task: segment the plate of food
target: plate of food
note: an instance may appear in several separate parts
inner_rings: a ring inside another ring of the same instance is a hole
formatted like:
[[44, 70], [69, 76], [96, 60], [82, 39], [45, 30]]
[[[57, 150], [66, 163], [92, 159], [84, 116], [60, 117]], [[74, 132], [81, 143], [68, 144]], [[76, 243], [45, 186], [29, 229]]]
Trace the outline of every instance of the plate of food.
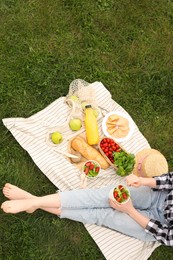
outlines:
[[113, 139], [118, 142], [121, 142], [126, 141], [129, 139], [130, 139], [134, 132], [135, 126], [133, 121], [129, 115], [124, 112], [118, 111], [113, 111], [106, 114], [106, 115], [103, 119], [102, 124], [102, 128], [104, 135]]
[[118, 186], [110, 190], [109, 197], [111, 199], [116, 201], [121, 204], [124, 204], [128, 202], [130, 198], [130, 192], [128, 188], [124, 185], [119, 184]]

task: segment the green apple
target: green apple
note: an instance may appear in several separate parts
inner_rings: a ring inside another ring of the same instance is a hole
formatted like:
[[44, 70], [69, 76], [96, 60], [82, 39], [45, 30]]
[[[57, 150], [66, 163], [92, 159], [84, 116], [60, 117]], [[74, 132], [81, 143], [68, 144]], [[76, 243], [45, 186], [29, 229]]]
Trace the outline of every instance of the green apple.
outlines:
[[54, 144], [58, 144], [62, 142], [63, 138], [61, 133], [57, 132], [55, 132], [51, 134], [51, 139]]
[[78, 101], [78, 97], [74, 95], [73, 95], [69, 97], [71, 98], [70, 99], [76, 102]]
[[75, 119], [71, 119], [69, 123], [69, 126], [72, 131], [76, 131], [80, 129], [82, 125], [82, 123], [80, 119], [76, 118]]

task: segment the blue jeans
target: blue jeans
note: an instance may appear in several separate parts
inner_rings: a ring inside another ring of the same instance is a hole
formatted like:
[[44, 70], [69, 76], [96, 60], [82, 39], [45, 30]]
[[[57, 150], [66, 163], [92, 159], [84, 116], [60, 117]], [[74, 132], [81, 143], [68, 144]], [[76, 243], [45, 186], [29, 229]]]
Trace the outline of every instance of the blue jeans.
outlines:
[[[85, 224], [95, 224], [100, 226], [104, 226], [122, 233], [139, 239], [145, 241], [155, 241], [155, 238], [151, 235], [145, 232], [146, 231], [127, 214], [120, 212], [111, 208], [108, 201], [109, 197], [109, 190], [115, 186], [111, 186], [113, 185], [98, 189], [89, 189], [60, 192], [61, 206], [62, 210], [61, 213], [60, 218], [66, 218], [84, 223]], [[146, 216], [150, 219], [156, 219], [165, 224], [165, 220], [163, 215], [164, 201], [167, 193], [162, 191], [154, 191], [148, 187], [144, 187], [136, 188], [130, 187], [129, 189], [134, 207], [142, 214]]]

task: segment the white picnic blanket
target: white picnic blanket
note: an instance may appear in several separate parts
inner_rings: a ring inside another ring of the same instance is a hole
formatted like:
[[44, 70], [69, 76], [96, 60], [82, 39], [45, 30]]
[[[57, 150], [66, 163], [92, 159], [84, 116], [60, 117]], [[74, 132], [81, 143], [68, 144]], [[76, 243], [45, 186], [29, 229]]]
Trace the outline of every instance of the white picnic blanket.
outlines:
[[[27, 118], [7, 118], [3, 119], [3, 123], [19, 143], [29, 154], [35, 163], [40, 169], [54, 185], [61, 190], [80, 189], [80, 171], [64, 157], [64, 155], [56, 150], [46, 140], [50, 129], [57, 129], [65, 124], [70, 112], [70, 108], [65, 101], [65, 97], [60, 97], [44, 109], [37, 113]], [[86, 224], [85, 227], [95, 241], [107, 260], [146, 260], [151, 255], [155, 248], [161, 245], [157, 242], [143, 242], [139, 240], [119, 233], [104, 227], [100, 227], [95, 225]], [[101, 82], [94, 82], [92, 84], [97, 94], [97, 103], [105, 111], [109, 112], [114, 110], [124, 112], [128, 114], [122, 107], [113, 100], [110, 93]], [[121, 143], [121, 146], [127, 151], [135, 154], [142, 149], [150, 147], [149, 143], [141, 133], [135, 123], [135, 128], [134, 133], [128, 141]], [[101, 187], [112, 183], [116, 183], [123, 180], [121, 177], [116, 176], [115, 171], [111, 166], [106, 171], [102, 171], [102, 175], [94, 181], [88, 182], [88, 187]], [[68, 137], [57, 148], [64, 152], [68, 151]], [[78, 134], [77, 132], [71, 133], [72, 131], [67, 128], [66, 132], [63, 133], [63, 136], [74, 136]], [[103, 118], [99, 118], [99, 127], [100, 135], [103, 136], [101, 124]], [[85, 131], [84, 126], [81, 131]]]

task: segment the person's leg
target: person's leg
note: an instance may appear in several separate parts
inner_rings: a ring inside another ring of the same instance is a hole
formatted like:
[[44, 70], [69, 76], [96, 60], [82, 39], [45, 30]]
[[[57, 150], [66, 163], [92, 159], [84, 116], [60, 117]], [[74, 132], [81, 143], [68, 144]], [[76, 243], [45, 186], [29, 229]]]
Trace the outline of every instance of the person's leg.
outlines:
[[[46, 207], [51, 208], [52, 206], [50, 205], [57, 205], [52, 207], [55, 208], [63, 207], [68, 208], [96, 208], [94, 207], [101, 208], [105, 208], [110, 207], [108, 199], [109, 199], [109, 192], [113, 186], [112, 185], [97, 189], [85, 189], [61, 192], [59, 193], [60, 194], [60, 198], [59, 200], [59, 195], [58, 196], [58, 202], [57, 200], [57, 196], [53, 195], [52, 199], [56, 198], [56, 202], [50, 200], [49, 196], [47, 203], [46, 200], [46, 196], [44, 196], [44, 203], [46, 203]], [[152, 199], [151, 199], [153, 190], [152, 192], [150, 188], [145, 187], [140, 187], [142, 188], [130, 188], [131, 196], [133, 202], [135, 207], [140, 209], [144, 209], [148, 208], [151, 204]], [[4, 192], [8, 198], [19, 199], [23, 198], [23, 195], [28, 198], [32, 197], [30, 193], [25, 192], [25, 194], [23, 193], [24, 191], [17, 187], [11, 185], [9, 188], [9, 183], [8, 185], [4, 187]], [[33, 198], [37, 198], [34, 196]], [[40, 206], [42, 209], [43, 207]], [[61, 204], [60, 201], [61, 198]], [[43, 197], [42, 200], [43, 202]]]
[[[23, 205], [23, 203], [18, 201], [15, 206], [16, 208], [14, 208], [14, 203], [7, 202], [3, 203], [2, 207], [4, 211], [11, 213], [16, 213], [22, 211], [30, 210], [29, 208], [31, 207], [31, 211], [35, 210], [38, 208], [46, 208], [44, 207], [53, 208], [58, 208], [60, 207], [72, 209], [81, 208], [109, 208], [109, 201], [108, 203], [109, 192], [113, 185], [98, 189], [77, 190], [61, 192], [57, 194], [50, 195], [42, 197], [36, 197], [32, 198]], [[136, 188], [130, 189], [132, 200], [136, 208], [143, 209], [149, 208], [151, 204], [153, 194], [152, 194], [151, 190], [146, 187], [142, 187], [140, 188]], [[17, 203], [19, 205], [17, 208]], [[58, 214], [60, 212], [58, 209]]]
[[[22, 189], [21, 189], [18, 187], [9, 183], [6, 183], [3, 189], [3, 192], [4, 196], [11, 200], [17, 200], [28, 199], [35, 198], [38, 196], [35, 196], [28, 192]], [[60, 211], [59, 208], [55, 207], [56, 208], [47, 208], [41, 207], [43, 208], [39, 208], [50, 213], [54, 214], [59, 215]]]
[[[156, 241], [154, 237], [151, 235], [145, 232], [145, 230], [128, 215], [120, 212], [111, 208], [80, 209], [68, 209], [62, 208], [60, 218], [63, 219], [63, 218], [70, 219], [76, 221], [82, 222], [84, 224], [94, 224], [99, 226], [103, 226], [119, 232], [126, 235], [139, 239], [143, 241]], [[146, 211], [141, 211], [140, 210], [141, 214], [151, 217], [150, 213]]]
[[109, 202], [109, 194], [110, 190], [115, 186], [112, 185], [97, 189], [85, 189], [75, 190], [62, 192], [58, 193], [60, 194], [61, 206], [63, 208], [73, 209], [80, 208], [78, 209], [87, 208], [108, 208], [110, 207]]
[[66, 207], [73, 208], [79, 207], [77, 208], [84, 208], [105, 207], [109, 207], [108, 198], [111, 187], [105, 187], [100, 189], [94, 190], [96, 189], [77, 190], [61, 192], [54, 194], [41, 197], [37, 197], [35, 196], [31, 198], [28, 198], [24, 200], [19, 200], [7, 201], [2, 204], [1, 207], [6, 213], [16, 213], [24, 211], [30, 212], [31, 213], [38, 209], [45, 208], [59, 208], [57, 213], [59, 216], [61, 209], [60, 210], [61, 205], [61, 202], [60, 193], [64, 199], [64, 204], [66, 204], [65, 208]]
[[[57, 194], [50, 195], [42, 197], [31, 198], [29, 199], [8, 201], [2, 204], [1, 208], [8, 213], [15, 213], [23, 211], [28, 211], [32, 212], [38, 208], [49, 207], [58, 207], [62, 206], [62, 210], [59, 210], [59, 214], [61, 218], [66, 218], [70, 219], [84, 223], [100, 225], [101, 226], [105, 226], [118, 231], [127, 235], [135, 237], [145, 241], [154, 241], [155, 239], [144, 231], [137, 223], [126, 214], [117, 211], [109, 207], [108, 200], [108, 196], [107, 192], [109, 189], [107, 186], [106, 188], [97, 190], [90, 190], [80, 191], [62, 192], [61, 195]], [[150, 210], [142, 211], [142, 213], [150, 218], [155, 218]], [[86, 198], [86, 205], [91, 208], [85, 209], [83, 207], [83, 203]], [[63, 197], [62, 201], [67, 203], [67, 205], [61, 204], [61, 197]], [[99, 208], [94, 208], [97, 204]], [[65, 207], [63, 207], [68, 205], [69, 209]], [[72, 208], [72, 206], [75, 201], [75, 204]], [[144, 199], [146, 199], [145, 194], [144, 195]], [[92, 198], [94, 194], [94, 199]], [[100, 208], [103, 206], [105, 208]]]
[[156, 193], [158, 193], [154, 191], [150, 188], [146, 186], [144, 186], [137, 188], [133, 187], [129, 187], [130, 192], [130, 196], [132, 201], [135, 208], [143, 210], [143, 209], [147, 209], [151, 207], [153, 199], [155, 199]]
[[[139, 239], [145, 241], [155, 241], [154, 237], [145, 232], [145, 230], [131, 218], [126, 214], [122, 213], [110, 208], [108, 201], [108, 196], [110, 187], [106, 187], [98, 190], [89, 190], [72, 192], [69, 201], [69, 193], [60, 193], [61, 203], [61, 213], [60, 218], [66, 218], [82, 222], [83, 223], [94, 224], [102, 226], [105, 226], [118, 231], [122, 233]], [[131, 198], [135, 207], [144, 215], [150, 218], [154, 218], [163, 221], [163, 214], [156, 214], [156, 211], [153, 207], [153, 203], [157, 207], [159, 203], [157, 203], [157, 198], [161, 193], [153, 190], [147, 187], [135, 188], [130, 188]], [[90, 208], [86, 209], [84, 208], [85, 206]]]
[[[60, 195], [61, 203], [61, 207], [66, 208], [72, 209], [75, 208], [105, 208], [110, 207], [109, 202], [109, 194], [110, 190], [115, 186], [112, 185], [97, 189], [85, 189], [61, 192]], [[154, 191], [150, 188], [145, 186], [139, 188], [129, 187], [131, 200], [132, 200], [134, 207], [141, 210], [150, 208], [153, 202], [157, 197], [160, 192]]]

